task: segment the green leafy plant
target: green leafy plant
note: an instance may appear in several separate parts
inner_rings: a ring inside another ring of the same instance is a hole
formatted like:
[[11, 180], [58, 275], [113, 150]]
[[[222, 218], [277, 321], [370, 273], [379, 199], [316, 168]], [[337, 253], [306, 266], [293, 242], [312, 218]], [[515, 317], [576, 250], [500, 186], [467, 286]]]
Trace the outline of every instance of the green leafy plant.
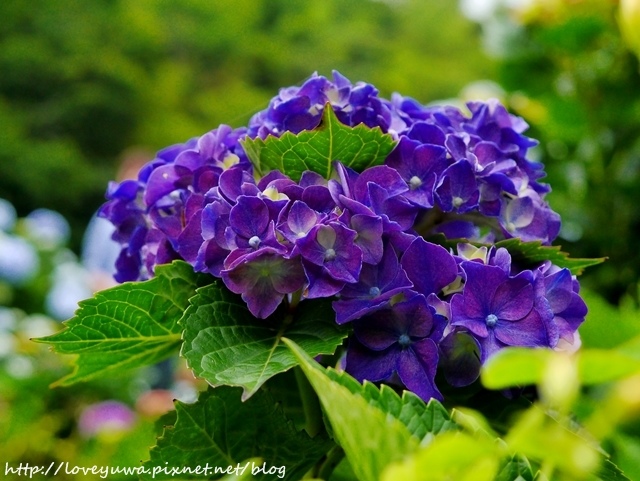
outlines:
[[[634, 343], [608, 349], [582, 348], [578, 331], [587, 312], [575, 275], [604, 259], [573, 259], [550, 244], [558, 232], [557, 216], [543, 199], [547, 187], [533, 180], [539, 167], [525, 157], [530, 140], [521, 135], [521, 122], [496, 103], [471, 103], [466, 114], [454, 108], [425, 107], [410, 99], [395, 104], [379, 98], [371, 85], [351, 83], [335, 71], [332, 81], [314, 74], [300, 89], [292, 88], [240, 131], [223, 126], [193, 141], [164, 150], [137, 178], [114, 186], [101, 214], [111, 219], [123, 235], [117, 275], [124, 283], [87, 299], [61, 332], [37, 340], [76, 358], [77, 369], [58, 383], [66, 385], [153, 363], [179, 353], [195, 376], [210, 384], [194, 404], [176, 402], [176, 411], [163, 417], [157, 443], [139, 472], [142, 479], [256, 477], [260, 479], [460, 480], [628, 479], [606, 451], [612, 432], [604, 425], [620, 423], [637, 408], [632, 399], [615, 419], [604, 406], [593, 405], [581, 390], [613, 385], [608, 403], [619, 399], [621, 383], [635, 382], [640, 366]], [[490, 135], [498, 122], [508, 145]], [[471, 133], [482, 140], [473, 145], [459, 144]], [[510, 189], [509, 181], [519, 184], [526, 178], [528, 188]], [[499, 197], [492, 194], [496, 184], [505, 190]], [[388, 126], [405, 124], [395, 135]]]

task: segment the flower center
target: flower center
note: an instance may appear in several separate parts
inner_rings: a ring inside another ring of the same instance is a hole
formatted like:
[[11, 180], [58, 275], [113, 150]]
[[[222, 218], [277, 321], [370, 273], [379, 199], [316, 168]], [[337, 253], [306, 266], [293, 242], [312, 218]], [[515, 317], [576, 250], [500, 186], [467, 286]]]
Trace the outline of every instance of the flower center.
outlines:
[[417, 176], [413, 176], [409, 181], [409, 183], [408, 183], [411, 190], [414, 190], [418, 188], [422, 185], [422, 180]]
[[491, 328], [495, 327], [498, 321], [498, 320], [497, 316], [493, 314], [486, 315], [485, 322], [487, 326], [487, 327]]
[[406, 334], [399, 335], [398, 342], [402, 347], [406, 347], [410, 345], [411, 344], [411, 340], [410, 336]]
[[456, 208], [460, 207], [464, 202], [464, 201], [461, 197], [457, 196], [455, 196], [454, 198], [453, 196], [452, 203], [455, 208]]
[[251, 247], [255, 249], [260, 245], [261, 241], [259, 237], [258, 236], [254, 236], [250, 238], [248, 242]]
[[381, 291], [379, 287], [373, 286], [375, 287], [371, 287], [369, 291], [369, 295], [372, 297], [376, 297], [380, 295]]
[[336, 258], [336, 253], [334, 249], [332, 248], [327, 248], [324, 255], [324, 260], [326, 261], [330, 261]]

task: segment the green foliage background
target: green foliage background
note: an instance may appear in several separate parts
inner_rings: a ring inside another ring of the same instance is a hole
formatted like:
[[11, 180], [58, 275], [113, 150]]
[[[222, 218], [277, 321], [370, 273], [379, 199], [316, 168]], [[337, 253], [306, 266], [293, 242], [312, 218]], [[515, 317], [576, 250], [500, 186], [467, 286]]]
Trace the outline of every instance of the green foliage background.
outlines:
[[[531, 125], [530, 135], [541, 141], [540, 151], [553, 191], [547, 199], [563, 218], [563, 228], [560, 241], [575, 257], [609, 257], [609, 262], [585, 275], [582, 282], [615, 303], [627, 294], [636, 298], [640, 266], [640, 252], [634, 239], [640, 231], [640, 134], [640, 97], [637, 92], [640, 81], [638, 59], [620, 35], [618, 2], [598, 0], [582, 0], [577, 2], [534, 2], [532, 9], [519, 12], [503, 12], [498, 21], [503, 33], [494, 50], [497, 55], [497, 79], [508, 93], [506, 97], [511, 109], [523, 116]], [[630, 21], [636, 33], [640, 28], [638, 22], [627, 15], [622, 21]], [[495, 29], [485, 24], [485, 39], [495, 35]]]
[[381, 2], [353, 0], [326, 0], [318, 3], [299, 0], [241, 0], [212, 2], [207, 0], [98, 0], [87, 2], [78, 0], [19, 2], [0, 2], [0, 181], [0, 195], [15, 204], [21, 216], [43, 205], [59, 211], [72, 222], [76, 249], [85, 224], [102, 201], [107, 182], [115, 176], [117, 163], [125, 150], [137, 145], [153, 152], [172, 143], [181, 142], [224, 124], [243, 126], [252, 114], [265, 107], [280, 87], [298, 84], [315, 71], [329, 76], [334, 68], [354, 81], [365, 80], [377, 86], [385, 96], [396, 90], [424, 101], [453, 96], [469, 81], [489, 75], [493, 68], [480, 53], [474, 26], [461, 17], [454, 2], [408, 1], [393, 5]]
[[[638, 283], [640, 268], [637, 236], [640, 229], [640, 80], [637, 58], [623, 41], [617, 25], [617, 3], [606, 0], [539, 1], [526, 11], [499, 9], [490, 18], [475, 24], [461, 17], [455, 2], [435, 0], [374, 1], [356, 0], [245, 0], [225, 1], [195, 0], [62, 0], [0, 1], [0, 196], [14, 203], [20, 217], [41, 206], [60, 211], [73, 225], [72, 247], [77, 252], [85, 225], [102, 201], [107, 181], [114, 178], [119, 161], [132, 146], [152, 151], [201, 134], [224, 122], [236, 127], [245, 124], [283, 86], [299, 84], [314, 71], [328, 76], [334, 68], [354, 81], [364, 80], [377, 86], [387, 98], [394, 90], [424, 102], [463, 96], [460, 92], [474, 80], [491, 79], [501, 86], [493, 92], [531, 125], [530, 135], [542, 141], [537, 153], [547, 167], [551, 206], [562, 215], [564, 226], [559, 243], [575, 258], [609, 257], [608, 263], [587, 269], [581, 280], [590, 312], [581, 333], [585, 349], [592, 349], [594, 372], [606, 373], [605, 366], [636, 377], [593, 382], [571, 375], [557, 379], [578, 383], [562, 402], [584, 423], [631, 478], [639, 478], [640, 436], [640, 379], [638, 375], [640, 316]], [[39, 462], [62, 459], [85, 459], [94, 464], [99, 445], [79, 450], [72, 420], [67, 419], [78, 398], [97, 400], [110, 396], [127, 401], [132, 397], [113, 381], [87, 388], [51, 390], [47, 387], [64, 370], [49, 357], [36, 364], [40, 377], [24, 381], [0, 372], [1, 397], [0, 442], [10, 447], [9, 460]], [[533, 414], [506, 432], [512, 445], [535, 458], [544, 440], [564, 430]], [[555, 361], [524, 356], [521, 374], [544, 390], [546, 367]], [[459, 461], [424, 451], [410, 463], [392, 467], [387, 479], [416, 471], [432, 457], [453, 465]], [[523, 381], [502, 377], [515, 371], [496, 364], [491, 372], [504, 386]], [[36, 361], [45, 355], [22, 335], [21, 349]], [[135, 446], [153, 442], [149, 425], [144, 425]], [[121, 462], [131, 466], [133, 449]], [[402, 442], [405, 427], [393, 428]], [[70, 412], [50, 411], [57, 404]], [[344, 388], [333, 395], [349, 397]], [[315, 383], [326, 382], [316, 372]], [[452, 405], [466, 400], [451, 397]], [[543, 432], [541, 443], [532, 434]], [[559, 447], [573, 446], [574, 438]]]

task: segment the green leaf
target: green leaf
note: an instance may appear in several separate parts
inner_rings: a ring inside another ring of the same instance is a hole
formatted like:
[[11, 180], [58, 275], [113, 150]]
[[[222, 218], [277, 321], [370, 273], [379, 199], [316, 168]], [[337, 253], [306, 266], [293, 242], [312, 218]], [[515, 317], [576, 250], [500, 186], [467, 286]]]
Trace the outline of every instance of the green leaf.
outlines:
[[[632, 481], [632, 479], [626, 476], [624, 472], [615, 464], [608, 459], [605, 459], [602, 463], [598, 471], [597, 476], [599, 480], [604, 481]], [[637, 464], [637, 457], [635, 461]]]
[[284, 413], [299, 431], [304, 428], [307, 422], [306, 414], [301, 399], [301, 395], [297, 380], [296, 372], [295, 368], [274, 376], [269, 379], [260, 389], [268, 392], [272, 399], [279, 404]]
[[555, 352], [548, 349], [539, 349], [515, 347], [502, 349], [490, 357], [481, 369], [481, 380], [483, 385], [490, 389], [503, 389], [508, 387], [532, 385], [540, 382], [549, 363]]
[[[220, 479], [223, 475], [233, 473], [246, 478], [247, 473], [253, 473], [252, 479], [286, 479], [299, 480], [335, 444], [325, 436], [317, 436], [312, 439], [304, 432], [297, 431], [267, 392], [261, 391], [246, 402], [241, 401], [239, 388], [221, 387], [203, 392], [195, 404], [176, 403], [177, 418], [174, 425], [166, 427], [162, 437], [158, 439], [157, 445], [150, 450], [150, 460], [143, 465], [151, 473], [156, 469], [155, 479], [176, 479], [158, 470], [168, 467], [211, 467], [208, 479]], [[201, 475], [183, 476], [179, 479], [204, 479]], [[262, 463], [250, 458], [262, 458]], [[144, 479], [153, 479], [149, 473]]]
[[355, 127], [349, 127], [338, 120], [331, 106], [328, 102], [325, 107], [320, 125], [313, 130], [303, 131], [297, 134], [286, 132], [280, 137], [268, 136], [266, 140], [255, 138], [242, 141], [243, 147], [258, 174], [264, 175], [271, 170], [279, 170], [297, 182], [304, 171], [309, 170], [320, 174], [326, 178], [330, 178], [334, 161], [338, 161], [359, 172], [369, 167], [381, 164], [396, 144], [391, 136], [383, 133], [379, 127], [373, 129], [361, 124]]
[[181, 329], [178, 322], [188, 304], [188, 300], [195, 292], [198, 286], [210, 281], [210, 276], [195, 274], [191, 266], [181, 261], [176, 261], [172, 264], [157, 266], [154, 278], [148, 281], [127, 283], [96, 293], [93, 298], [80, 302], [75, 317], [64, 323], [65, 329], [55, 334], [33, 340], [52, 345], [55, 352], [63, 354], [73, 354], [78, 356], [73, 373], [62, 378], [54, 385], [68, 385], [128, 369], [155, 363], [169, 357], [181, 343]]
[[[512, 347], [502, 349], [488, 359], [481, 371], [481, 379], [484, 386], [490, 389], [503, 389], [509, 387], [539, 384], [543, 381], [546, 373], [560, 364], [554, 361], [568, 357], [566, 353], [560, 353], [547, 349], [537, 349]], [[621, 350], [584, 349], [574, 355], [577, 366], [576, 379], [583, 385], [593, 385], [616, 381], [640, 372], [640, 359]]]
[[243, 400], [247, 399], [257, 391], [263, 383], [276, 374], [286, 371], [298, 363], [297, 359], [281, 341], [285, 335], [298, 343], [312, 356], [323, 354], [332, 354], [349, 333], [335, 323], [335, 314], [328, 299], [304, 300], [297, 307], [294, 313], [290, 314], [282, 307], [267, 319], [258, 319], [252, 315], [240, 297], [232, 293], [219, 281], [198, 290], [197, 295], [190, 300], [191, 304], [181, 322], [184, 327], [182, 354], [196, 375], [205, 379], [213, 386], [226, 385], [244, 387]]
[[421, 449], [401, 462], [390, 465], [383, 474], [381, 481], [411, 480], [416, 481], [445, 481], [449, 480], [464, 481], [494, 481], [498, 469], [500, 454], [494, 443], [485, 442], [468, 434], [460, 432], [449, 432], [436, 437], [429, 445]]
[[496, 248], [503, 247], [507, 249], [512, 257], [513, 261], [526, 265], [535, 265], [548, 260], [558, 267], [567, 268], [575, 275], [580, 275], [585, 268], [597, 265], [605, 261], [607, 258], [595, 258], [591, 259], [581, 258], [570, 258], [568, 253], [561, 251], [559, 246], [543, 246], [540, 241], [524, 242], [517, 238], [501, 240], [495, 244]]
[[[568, 253], [561, 251], [561, 246], [547, 246], [538, 241], [525, 242], [518, 238], [512, 238], [499, 241], [495, 244], [496, 248], [504, 247], [508, 250], [514, 262], [518, 262], [521, 266], [536, 266], [545, 261], [550, 261], [555, 265], [562, 268], [567, 268], [575, 275], [581, 275], [585, 268], [597, 265], [605, 261], [608, 258], [570, 258]], [[447, 248], [455, 249], [459, 243], [468, 243], [480, 247], [485, 246], [490, 248], [493, 244], [485, 244], [477, 242], [471, 242], [467, 239], [462, 238], [454, 239], [449, 239], [441, 234], [436, 234], [428, 237], [427, 240]]]
[[593, 440], [583, 437], [579, 432], [575, 432], [568, 418], [561, 418], [562, 423], [549, 415], [538, 405], [534, 405], [517, 419], [507, 434], [505, 440], [510, 450], [525, 456], [529, 459], [555, 467], [559, 472], [564, 473], [566, 477], [558, 476], [559, 479], [586, 479], [589, 474], [595, 472], [603, 459], [603, 453], [593, 444]]
[[426, 442], [434, 436], [442, 432], [459, 429], [447, 411], [436, 399], [431, 399], [427, 404], [415, 394], [409, 391], [403, 391], [401, 398], [390, 386], [384, 384], [379, 388], [367, 381], [361, 384], [345, 372], [329, 368], [326, 372], [327, 377], [347, 388], [354, 394], [359, 395], [368, 400], [369, 404], [392, 416], [404, 424], [412, 435], [422, 442]]
[[330, 423], [336, 440], [342, 447], [357, 478], [361, 481], [378, 481], [385, 467], [394, 461], [398, 461], [418, 447], [418, 441], [411, 433], [405, 424], [390, 414], [383, 411], [375, 401], [351, 391], [354, 383], [345, 376], [339, 378], [352, 386], [348, 387], [334, 379], [299, 346], [285, 338], [285, 342], [298, 359], [302, 369], [316, 392], [324, 409]]
[[579, 352], [578, 362], [579, 376], [583, 385], [592, 385], [616, 381], [640, 372], [640, 358], [632, 356], [618, 350], [609, 350], [590, 349]]
[[614, 453], [614, 458], [619, 469], [631, 479], [637, 480], [640, 479], [640, 463], [637, 462], [640, 460], [640, 438], [618, 431], [613, 436], [611, 440]]
[[515, 455], [510, 458], [501, 466], [497, 475], [494, 481], [534, 481], [534, 476], [530, 463], [525, 457], [519, 455]]
[[631, 302], [624, 302], [617, 306], [612, 305], [594, 292], [587, 289], [581, 289], [579, 293], [589, 308], [585, 322], [579, 327], [583, 346], [597, 348], [611, 348], [626, 342], [635, 337], [640, 335], [640, 309]]

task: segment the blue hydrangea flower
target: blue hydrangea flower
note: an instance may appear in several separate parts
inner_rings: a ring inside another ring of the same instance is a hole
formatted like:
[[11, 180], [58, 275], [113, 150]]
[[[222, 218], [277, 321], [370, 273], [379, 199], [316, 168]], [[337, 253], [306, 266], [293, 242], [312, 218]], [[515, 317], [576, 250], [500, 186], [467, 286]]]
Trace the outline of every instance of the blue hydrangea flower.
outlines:
[[269, 135], [279, 136], [285, 132], [297, 133], [315, 128], [320, 122], [324, 108], [327, 103], [331, 104], [339, 120], [346, 125], [355, 126], [362, 123], [370, 127], [379, 127], [386, 132], [391, 122], [391, 110], [388, 103], [378, 97], [378, 90], [371, 85], [361, 82], [354, 84], [334, 70], [332, 80], [314, 73], [301, 87], [290, 87], [281, 89], [278, 95], [271, 100], [268, 108], [254, 115], [249, 123], [249, 136], [265, 138]]
[[38, 272], [40, 265], [40, 261], [35, 247], [24, 239], [14, 235], [4, 233], [0, 231], [0, 279], [8, 282], [13, 285], [22, 285], [33, 279]]
[[265, 318], [273, 313], [286, 295], [302, 289], [305, 280], [304, 273], [299, 258], [287, 259], [271, 248], [264, 248], [247, 255], [242, 255], [240, 259], [228, 259], [228, 267], [221, 271], [221, 277], [227, 287], [233, 292], [241, 295], [253, 315], [259, 318]]
[[441, 339], [444, 327], [444, 319], [435, 313], [428, 305], [424, 296], [417, 295], [410, 299], [396, 304], [391, 308], [384, 308], [374, 312], [354, 322], [354, 335], [350, 341], [346, 359], [346, 371], [359, 380], [382, 381], [391, 379], [396, 374], [403, 385], [426, 401], [432, 398], [441, 400], [442, 396], [435, 384], [435, 378], [438, 362], [438, 349], [437, 344]]
[[333, 303], [333, 307], [336, 314], [336, 322], [342, 324], [359, 318], [384, 306], [389, 304], [393, 297], [406, 292], [413, 286], [400, 264], [395, 251], [387, 246], [382, 259], [380, 263], [376, 265], [364, 264], [357, 283], [353, 284], [348, 284], [340, 291], [338, 300]]
[[354, 243], [356, 232], [337, 222], [331, 222], [327, 225], [318, 225], [311, 230], [308, 235], [297, 242], [297, 250], [301, 255], [309, 283], [306, 296], [310, 298], [319, 297], [329, 297], [335, 294], [347, 283], [353, 283], [357, 282], [362, 266], [362, 252]]
[[[577, 282], [570, 272], [547, 263], [524, 270], [512, 263], [507, 250], [461, 244], [449, 251], [424, 239], [432, 233], [489, 244], [513, 237], [549, 244], [558, 236], [561, 220], [544, 199], [550, 188], [539, 180], [545, 175], [541, 164], [527, 158], [535, 141], [523, 135], [528, 125], [494, 100], [468, 103], [466, 112], [454, 106], [428, 106], [395, 93], [389, 101], [380, 97], [376, 87], [363, 82], [353, 83], [335, 71], [330, 79], [315, 73], [301, 85], [284, 88], [246, 126], [235, 129], [225, 125], [186, 142], [163, 149], [140, 172], [136, 179], [110, 184], [101, 213], [116, 226], [114, 237], [123, 247], [116, 263], [118, 282], [152, 277], [156, 265], [181, 258], [197, 270], [221, 278], [228, 289], [241, 295], [254, 317], [268, 318], [288, 296], [332, 298], [337, 323], [353, 326], [346, 357], [347, 370], [361, 380], [398, 382], [425, 399], [442, 398], [434, 382], [438, 364], [447, 382], [455, 387], [471, 384], [478, 376], [481, 363], [502, 346], [559, 347], [559, 342], [579, 346], [578, 328], [587, 313]], [[241, 139], [296, 133], [317, 127], [328, 103], [344, 125], [378, 127], [399, 142], [383, 164], [357, 172], [335, 159], [332, 179], [313, 172], [304, 172], [297, 183], [278, 170], [256, 177], [241, 145]]]
[[4, 199], [0, 198], [0, 230], [7, 232], [11, 231], [16, 223], [17, 217], [17, 213], [13, 205], [8, 201]]
[[473, 261], [464, 261], [461, 265], [467, 278], [462, 293], [454, 294], [451, 303], [451, 325], [465, 329], [476, 339], [481, 348], [481, 358], [483, 363], [492, 353], [505, 346], [554, 347], [558, 340], [558, 330], [553, 324], [553, 313], [544, 295], [544, 283], [537, 280], [531, 271], [523, 271], [513, 277], [500, 267]]
[[59, 213], [49, 209], [41, 208], [33, 211], [24, 218], [24, 225], [28, 236], [37, 244], [45, 249], [54, 249], [63, 245], [68, 241], [71, 229], [65, 218]]

